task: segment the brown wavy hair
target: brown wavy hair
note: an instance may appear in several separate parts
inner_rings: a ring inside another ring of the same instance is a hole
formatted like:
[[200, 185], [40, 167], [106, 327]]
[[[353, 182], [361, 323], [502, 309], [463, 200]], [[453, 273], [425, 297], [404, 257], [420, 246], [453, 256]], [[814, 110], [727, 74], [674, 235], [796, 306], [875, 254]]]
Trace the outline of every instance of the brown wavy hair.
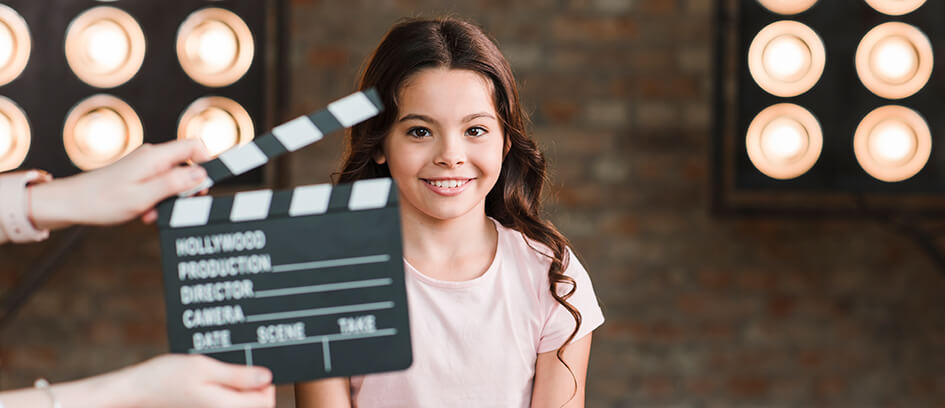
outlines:
[[[478, 26], [456, 18], [448, 17], [435, 19], [411, 19], [396, 24], [387, 34], [368, 60], [358, 86], [360, 90], [376, 88], [385, 107], [381, 114], [351, 128], [338, 182], [347, 183], [362, 179], [391, 176], [387, 164], [377, 164], [374, 159], [383, 147], [383, 142], [398, 114], [397, 94], [404, 82], [417, 72], [429, 68], [459, 69], [473, 71], [488, 79], [492, 86], [494, 103], [505, 137], [506, 152], [497, 182], [485, 199], [485, 212], [506, 227], [519, 231], [526, 237], [547, 247], [550, 251], [535, 250], [552, 260], [548, 272], [551, 294], [573, 317], [576, 327], [556, 354], [559, 361], [573, 373], [562, 357], [564, 348], [573, 340], [581, 324], [581, 313], [566, 300], [576, 291], [576, 280], [564, 274], [569, 261], [568, 241], [551, 223], [542, 217], [542, 191], [547, 182], [546, 160], [536, 144], [526, 133], [527, 116], [521, 106], [516, 83], [510, 66], [494, 42]], [[563, 285], [569, 290], [559, 295], [558, 288]]]

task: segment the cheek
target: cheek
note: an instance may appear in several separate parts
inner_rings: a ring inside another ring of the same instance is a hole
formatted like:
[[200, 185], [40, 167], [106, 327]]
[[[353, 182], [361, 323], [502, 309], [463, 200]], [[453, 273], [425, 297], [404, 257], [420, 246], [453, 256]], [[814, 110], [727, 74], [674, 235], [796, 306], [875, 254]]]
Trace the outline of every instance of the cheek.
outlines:
[[493, 145], [488, 148], [484, 155], [483, 166], [489, 169], [488, 172], [496, 178], [501, 171], [501, 167], [505, 156], [504, 147], [504, 143], [499, 142]]
[[398, 177], [415, 177], [421, 168], [424, 160], [423, 152], [418, 149], [404, 148], [404, 146], [395, 144], [388, 147], [388, 165], [393, 176]]

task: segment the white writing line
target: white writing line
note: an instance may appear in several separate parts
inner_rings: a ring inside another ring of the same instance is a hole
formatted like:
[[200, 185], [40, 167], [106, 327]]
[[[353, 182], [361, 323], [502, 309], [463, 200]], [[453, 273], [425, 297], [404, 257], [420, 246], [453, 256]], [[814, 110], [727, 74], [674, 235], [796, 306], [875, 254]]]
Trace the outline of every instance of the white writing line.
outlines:
[[324, 367], [326, 372], [331, 372], [331, 357], [329, 349], [329, 341], [322, 342]]
[[389, 301], [340, 306], [300, 310], [296, 311], [270, 313], [246, 316], [246, 322], [253, 322], [273, 320], [291, 319], [295, 318], [354, 312], [385, 309], [389, 309], [394, 307], [394, 302]]
[[397, 335], [396, 328], [389, 328], [387, 329], [381, 329], [374, 332], [354, 334], [334, 334], [308, 337], [304, 339], [283, 342], [271, 343], [260, 343], [256, 342], [250, 343], [234, 344], [230, 346], [217, 348], [209, 348], [199, 350], [192, 348], [187, 352], [192, 354], [196, 353], [203, 354], [212, 354], [251, 348], [258, 349], [298, 345], [314, 343], [322, 343], [332, 341], [354, 340], [358, 339], [376, 337]]
[[246, 365], [251, 366], [253, 365], [252, 356], [252, 349], [250, 345], [246, 344], [244, 349], [246, 361]]
[[288, 264], [274, 266], [272, 269], [273, 272], [285, 272], [303, 270], [307, 270], [355, 265], [386, 262], [390, 260], [390, 255], [386, 254], [376, 255], [357, 257], [345, 258], [317, 261]]
[[391, 285], [393, 279], [387, 278], [366, 280], [316, 285], [256, 291], [254, 297], [260, 298], [312, 293], [362, 288]]

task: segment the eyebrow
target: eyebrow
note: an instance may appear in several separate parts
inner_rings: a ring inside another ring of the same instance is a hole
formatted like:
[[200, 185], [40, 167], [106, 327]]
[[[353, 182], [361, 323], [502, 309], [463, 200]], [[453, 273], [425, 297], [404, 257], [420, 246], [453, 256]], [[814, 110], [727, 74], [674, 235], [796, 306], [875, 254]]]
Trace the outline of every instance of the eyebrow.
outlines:
[[[438, 122], [431, 117], [425, 115], [417, 114], [406, 114], [397, 121], [402, 122], [409, 120], [419, 120], [430, 123], [436, 124]], [[488, 113], [484, 112], [478, 112], [480, 113], [475, 113], [465, 116], [462, 120], [463, 124], [464, 123], [471, 121], [475, 119], [484, 117], [489, 118], [495, 120], [494, 116]]]

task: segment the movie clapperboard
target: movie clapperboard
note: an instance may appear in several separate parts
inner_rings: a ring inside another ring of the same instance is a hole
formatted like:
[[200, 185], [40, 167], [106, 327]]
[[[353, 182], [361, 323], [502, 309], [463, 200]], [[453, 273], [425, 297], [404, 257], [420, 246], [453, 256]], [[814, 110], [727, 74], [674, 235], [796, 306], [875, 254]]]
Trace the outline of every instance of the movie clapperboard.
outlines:
[[[256, 190], [225, 196], [201, 196], [170, 199], [159, 205], [159, 225], [169, 341], [171, 352], [204, 354], [231, 363], [266, 366], [272, 370], [274, 382], [280, 384], [329, 377], [406, 369], [412, 360], [402, 254], [402, 237], [396, 187], [389, 178], [356, 181], [352, 184], [299, 186], [289, 191]], [[375, 92], [371, 90], [350, 95], [313, 114], [294, 119], [247, 144], [231, 149], [203, 165], [209, 179], [194, 192], [259, 166], [277, 156], [315, 142], [331, 131], [351, 126], [376, 115], [383, 108]]]

